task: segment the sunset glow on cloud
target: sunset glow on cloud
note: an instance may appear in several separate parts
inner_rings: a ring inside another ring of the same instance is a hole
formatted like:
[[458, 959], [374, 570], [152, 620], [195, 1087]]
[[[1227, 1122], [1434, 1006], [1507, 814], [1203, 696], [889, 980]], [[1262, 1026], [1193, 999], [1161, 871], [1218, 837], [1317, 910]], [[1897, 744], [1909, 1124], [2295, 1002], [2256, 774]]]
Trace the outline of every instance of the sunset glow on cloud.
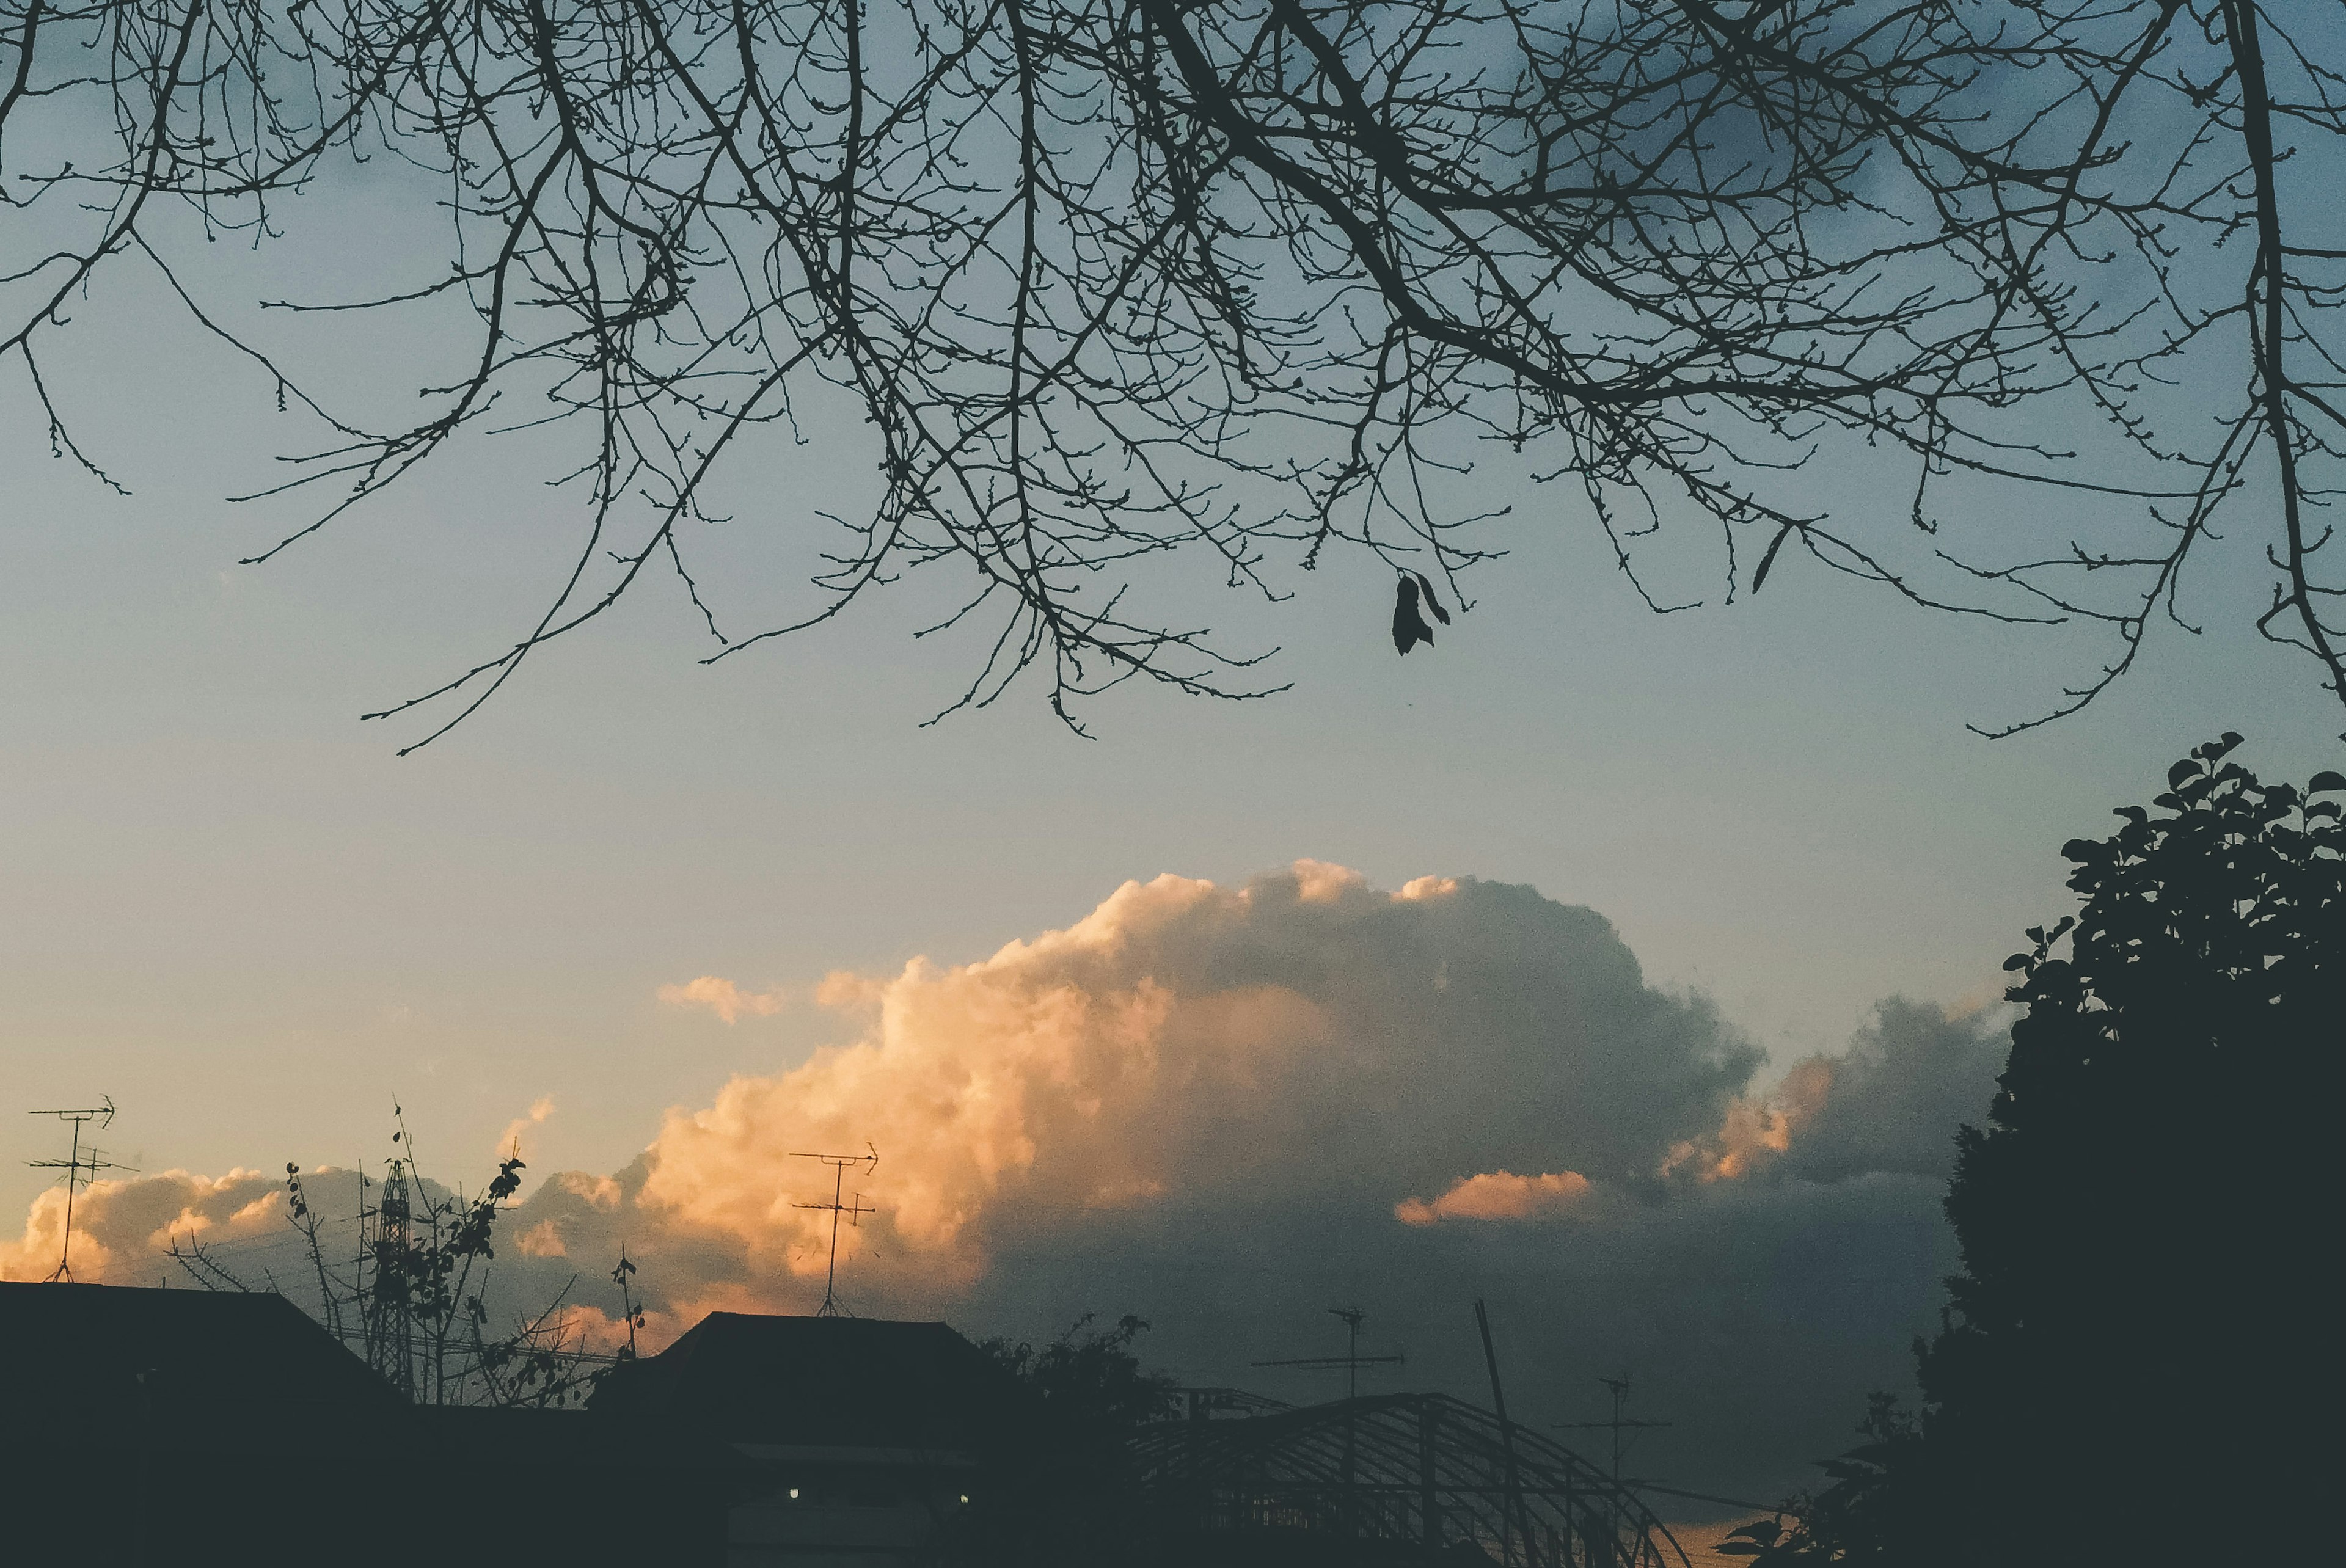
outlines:
[[1576, 1171], [1520, 1176], [1504, 1170], [1463, 1177], [1433, 1201], [1412, 1197], [1396, 1204], [1393, 1216], [1404, 1224], [1416, 1227], [1431, 1226], [1445, 1219], [1521, 1220], [1553, 1217], [1568, 1211], [1590, 1192], [1591, 1183]]
[[1747, 1176], [1764, 1169], [1790, 1149], [1797, 1130], [1824, 1107], [1832, 1088], [1833, 1064], [1824, 1058], [1810, 1058], [1797, 1064], [1767, 1095], [1737, 1097], [1730, 1103], [1718, 1130], [1703, 1137], [1676, 1144], [1660, 1166], [1664, 1176], [1688, 1175], [1705, 1182]]
[[[780, 1076], [735, 1078], [704, 1112], [672, 1115], [651, 1147], [639, 1206], [679, 1227], [736, 1239], [760, 1269], [821, 1276], [829, 1216], [790, 1207], [820, 1185], [820, 1172], [801, 1151], [853, 1153], [868, 1145], [882, 1152], [879, 1170], [855, 1181], [882, 1210], [865, 1225], [920, 1267], [964, 1280], [984, 1266], [984, 1231], [1000, 1206], [1041, 1204], [1066, 1211], [1141, 1203], [1182, 1184], [1219, 1129], [1249, 1116], [1249, 1101], [1293, 1081], [1332, 1046], [1328, 1019], [1314, 1002], [1282, 985], [1242, 985], [1199, 993], [1164, 973], [1155, 948], [1176, 932], [1246, 917], [1250, 898], [1205, 882], [1169, 877], [1127, 885], [1076, 926], [1009, 945], [981, 962], [944, 970], [918, 960], [889, 980], [833, 977], [824, 999], [871, 1019], [867, 1033]], [[1328, 878], [1297, 879], [1293, 899], [1326, 902]]]
[[[175, 1171], [93, 1183], [75, 1197], [70, 1262], [76, 1279], [118, 1278], [125, 1283], [155, 1284], [158, 1259], [166, 1259], [173, 1244], [212, 1244], [275, 1237], [284, 1229], [281, 1177], [239, 1167], [218, 1178]], [[0, 1237], [0, 1280], [45, 1278], [59, 1263], [66, 1196], [61, 1186], [42, 1193], [33, 1203], [22, 1237], [13, 1241]]]
[[[1576, 1184], [1648, 1175], [1674, 1146], [1715, 1128], [1758, 1058], [1703, 1003], [1653, 992], [1607, 922], [1516, 887], [1427, 877], [1388, 893], [1339, 865], [1305, 861], [1237, 887], [1169, 875], [1123, 885], [1084, 918], [959, 966], [916, 960], [893, 975], [833, 974], [816, 993], [848, 1033], [794, 1069], [734, 1077], [704, 1109], [671, 1112], [638, 1164], [607, 1178], [565, 1173], [536, 1184], [514, 1220], [530, 1256], [588, 1258], [625, 1242], [647, 1258], [664, 1252], [667, 1287], [687, 1299], [712, 1288], [795, 1306], [827, 1267], [828, 1214], [796, 1206], [830, 1197], [822, 1168], [802, 1155], [878, 1150], [879, 1167], [850, 1178], [873, 1209], [845, 1238], [864, 1273], [943, 1298], [983, 1277], [1005, 1242], [1173, 1204], [1244, 1200], [1277, 1210], [1385, 1216], [1411, 1198], [1439, 1217], [1553, 1209]], [[670, 999], [736, 1017], [768, 1002], [706, 975]], [[544, 1099], [507, 1127], [499, 1153], [552, 1114]], [[93, 1192], [88, 1224], [110, 1236], [115, 1195]]]
[[824, 1274], [830, 1216], [797, 1204], [828, 1196], [808, 1152], [880, 1151], [879, 1168], [849, 1179], [878, 1210], [848, 1237], [861, 1270], [931, 1289], [962, 1289], [984, 1276], [1005, 1241], [1170, 1203], [1222, 1201], [1239, 1192], [1282, 1208], [1402, 1215], [1410, 1222], [1556, 1213], [1588, 1188], [1583, 1166], [1624, 1176], [1649, 1173], [1675, 1145], [1716, 1124], [1757, 1057], [1700, 1005], [1651, 992], [1606, 923], [1515, 889], [1426, 877], [1388, 894], [1340, 866], [1309, 861], [1237, 888], [1172, 876], [1124, 885], [1083, 920], [952, 969], [917, 960], [893, 977], [831, 976], [819, 995], [862, 1031], [782, 1074], [734, 1078], [703, 1111], [672, 1114], [647, 1154], [630, 1212], [737, 1259], [712, 1271], [771, 1281]]
[[674, 1005], [706, 1008], [729, 1025], [743, 1016], [770, 1016], [780, 1011], [785, 999], [780, 990], [764, 993], [745, 992], [729, 980], [712, 975], [703, 975], [683, 984], [662, 984], [656, 993], [658, 1001]]

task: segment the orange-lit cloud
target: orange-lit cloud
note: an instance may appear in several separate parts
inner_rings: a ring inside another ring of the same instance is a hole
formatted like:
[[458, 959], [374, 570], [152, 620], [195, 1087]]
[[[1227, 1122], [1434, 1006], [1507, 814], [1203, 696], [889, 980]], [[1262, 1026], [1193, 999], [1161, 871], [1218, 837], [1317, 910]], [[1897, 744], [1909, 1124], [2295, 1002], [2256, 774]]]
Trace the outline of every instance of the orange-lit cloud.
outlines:
[[[829, 1196], [826, 1171], [802, 1155], [881, 1150], [877, 1171], [851, 1174], [849, 1185], [882, 1210], [849, 1237], [857, 1249], [874, 1240], [943, 1280], [965, 1280], [984, 1266], [984, 1227], [1000, 1208], [1042, 1205], [1066, 1213], [1145, 1202], [1180, 1184], [1216, 1127], [1247, 1116], [1250, 1097], [1282, 1084], [1334, 1044], [1321, 1007], [1281, 985], [1243, 985], [1196, 994], [1134, 953], [1240, 896], [1206, 882], [1166, 877], [1127, 885], [1076, 926], [1009, 944], [987, 960], [946, 970], [918, 960], [890, 979], [832, 976], [821, 993], [828, 1003], [869, 1018], [864, 1036], [775, 1077], [736, 1077], [703, 1112], [672, 1115], [650, 1149], [639, 1206], [677, 1227], [729, 1237], [748, 1250], [756, 1269], [820, 1277], [826, 1269], [830, 1215], [795, 1205]], [[1295, 882], [1296, 900], [1325, 902], [1343, 885], [1334, 868], [1316, 868]]]
[[[168, 1258], [173, 1245], [214, 1247], [276, 1237], [281, 1229], [281, 1177], [240, 1168], [215, 1178], [176, 1170], [132, 1178], [97, 1181], [76, 1196], [70, 1264], [77, 1279], [156, 1284]], [[57, 1267], [64, 1233], [66, 1192], [60, 1187], [41, 1194], [32, 1205], [23, 1237], [14, 1241], [0, 1238], [0, 1280], [43, 1279]]]
[[1769, 1167], [1790, 1150], [1800, 1128], [1823, 1108], [1831, 1094], [1834, 1068], [1831, 1059], [1814, 1057], [1796, 1064], [1769, 1095], [1756, 1097], [1739, 1096], [1729, 1103], [1719, 1129], [1704, 1137], [1682, 1141], [1672, 1147], [1659, 1168], [1664, 1176], [1686, 1176], [1703, 1182], [1745, 1177]]
[[1591, 1191], [1591, 1183], [1580, 1173], [1568, 1171], [1524, 1176], [1502, 1170], [1463, 1177], [1432, 1201], [1410, 1197], [1394, 1206], [1394, 1217], [1407, 1226], [1426, 1227], [1449, 1219], [1488, 1221], [1554, 1217], [1575, 1207]]
[[662, 984], [656, 993], [658, 1001], [676, 1005], [706, 1008], [729, 1025], [743, 1016], [771, 1016], [780, 1011], [785, 1001], [784, 992], [778, 990], [762, 993], [743, 991], [729, 980], [712, 975], [703, 975], [682, 984]]
[[[1303, 861], [1237, 888], [1169, 875], [1124, 885], [1083, 920], [954, 968], [916, 960], [893, 976], [831, 975], [816, 994], [858, 1033], [785, 1074], [735, 1078], [705, 1110], [672, 1113], [646, 1155], [626, 1217], [638, 1238], [648, 1220], [673, 1247], [669, 1267], [794, 1302], [827, 1269], [830, 1229], [825, 1171], [802, 1155], [879, 1150], [878, 1169], [852, 1173], [844, 1191], [876, 1207], [841, 1243], [860, 1278], [896, 1299], [913, 1288], [952, 1294], [984, 1276], [1004, 1246], [1188, 1202], [1387, 1214], [1411, 1199], [1433, 1217], [1555, 1213], [1600, 1175], [1646, 1177], [1674, 1144], [1713, 1124], [1758, 1057], [1700, 1002], [1652, 992], [1607, 922], [1520, 888], [1426, 876], [1388, 893], [1339, 865]], [[562, 1227], [575, 1257], [587, 1217], [578, 1213]]]
[[[1390, 1227], [1396, 1205], [1414, 1201], [1434, 1218], [1556, 1212], [1577, 1184], [1647, 1178], [1671, 1148], [1712, 1128], [1759, 1057], [1703, 1001], [1655, 992], [1607, 921], [1517, 886], [1426, 876], [1385, 892], [1345, 867], [1303, 860], [1237, 887], [1169, 875], [1125, 884], [1082, 919], [953, 967], [918, 959], [893, 974], [833, 973], [815, 990], [842, 1037], [789, 1071], [736, 1076], [703, 1109], [671, 1112], [640, 1160], [607, 1176], [558, 1172], [531, 1189], [508, 1221], [499, 1268], [607, 1270], [624, 1245], [667, 1308], [722, 1304], [804, 1309], [819, 1299], [831, 1235], [829, 1172], [802, 1155], [879, 1151], [877, 1170], [851, 1173], [843, 1194], [872, 1209], [842, 1233], [842, 1257], [858, 1289], [939, 1310], [1014, 1253], [1198, 1206], [1275, 1215], [1347, 1215]], [[242, 1202], [271, 1196], [248, 1219], [171, 1195], [100, 1195], [90, 1226], [110, 1237], [115, 1209], [143, 1206], [237, 1230], [277, 1225], [273, 1179], [255, 1177]], [[780, 1002], [709, 975], [662, 995], [732, 1018], [770, 1011]], [[543, 1100], [500, 1138], [528, 1137], [552, 1112]], [[36, 1210], [24, 1248], [37, 1254], [46, 1211]]]

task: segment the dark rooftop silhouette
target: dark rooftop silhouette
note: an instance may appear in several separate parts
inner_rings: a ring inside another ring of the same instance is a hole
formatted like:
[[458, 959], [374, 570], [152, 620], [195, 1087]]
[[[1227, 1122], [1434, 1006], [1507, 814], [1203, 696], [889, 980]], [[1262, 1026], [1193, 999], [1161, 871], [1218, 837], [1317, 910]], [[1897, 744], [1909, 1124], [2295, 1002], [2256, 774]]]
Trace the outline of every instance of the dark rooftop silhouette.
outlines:
[[1023, 1404], [1024, 1390], [994, 1359], [946, 1324], [713, 1312], [658, 1354], [613, 1369], [588, 1403], [595, 1413], [682, 1423], [728, 1441], [964, 1449], [981, 1443]]
[[[662, 1566], [723, 1562], [726, 1512], [742, 1474], [737, 1455], [688, 1429], [664, 1426], [650, 1441], [575, 1410], [474, 1410], [411, 1405], [321, 1326], [276, 1293], [162, 1289], [88, 1284], [0, 1282], [0, 1497], [10, 1515], [9, 1560], [72, 1562], [97, 1568], [219, 1561], [272, 1564], [331, 1561], [340, 1568], [386, 1568], [421, 1559], [566, 1568], [606, 1554]], [[431, 1487], [430, 1510], [366, 1529], [371, 1488]]]
[[0, 1359], [0, 1409], [45, 1410], [50, 1416], [104, 1421], [143, 1412], [170, 1424], [191, 1420], [232, 1424], [276, 1419], [382, 1415], [402, 1407], [397, 1395], [363, 1363], [292, 1303], [275, 1294], [171, 1290], [116, 1286], [0, 1282], [0, 1319], [13, 1353]]

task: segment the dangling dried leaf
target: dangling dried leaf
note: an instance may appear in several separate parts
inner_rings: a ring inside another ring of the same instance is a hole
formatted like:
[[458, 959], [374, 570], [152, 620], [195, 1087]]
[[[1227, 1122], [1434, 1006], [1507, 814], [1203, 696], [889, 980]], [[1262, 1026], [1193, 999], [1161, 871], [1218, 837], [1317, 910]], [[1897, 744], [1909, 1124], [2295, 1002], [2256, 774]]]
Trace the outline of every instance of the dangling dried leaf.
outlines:
[[1397, 652], [1404, 656], [1419, 642], [1433, 646], [1433, 636], [1419, 609], [1419, 583], [1404, 574], [1400, 579], [1392, 626], [1392, 635]]
[[1440, 624], [1446, 626], [1451, 623], [1451, 616], [1440, 602], [1429, 579], [1422, 573], [1414, 574], [1415, 581], [1421, 590], [1424, 603]]

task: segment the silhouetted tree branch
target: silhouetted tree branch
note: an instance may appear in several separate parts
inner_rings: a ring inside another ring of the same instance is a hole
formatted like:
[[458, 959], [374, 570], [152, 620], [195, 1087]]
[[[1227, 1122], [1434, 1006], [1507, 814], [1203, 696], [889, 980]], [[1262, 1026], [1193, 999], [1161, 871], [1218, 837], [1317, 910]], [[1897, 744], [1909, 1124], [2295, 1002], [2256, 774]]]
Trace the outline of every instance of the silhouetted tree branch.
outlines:
[[[654, 575], [674, 575], [724, 657], [826, 621], [914, 567], [954, 575], [947, 626], [984, 627], [978, 665], [953, 707], [986, 704], [1034, 668], [1056, 708], [1138, 675], [1194, 694], [1262, 695], [1260, 666], [1164, 606], [1185, 560], [1264, 600], [1339, 545], [1450, 585], [1502, 548], [1475, 463], [1569, 487], [1656, 611], [1694, 604], [1654, 576], [1651, 537], [1708, 530], [1717, 596], [1756, 589], [1786, 548], [1925, 606], [2004, 620], [2100, 623], [2117, 653], [2045, 716], [2076, 711], [2126, 671], [2228, 505], [2267, 547], [2275, 589], [2258, 627], [2305, 654], [2346, 702], [2327, 506], [2346, 421], [2335, 328], [2346, 248], [2327, 189], [2345, 168], [2336, 19], [2252, 1], [1679, 0], [1658, 5], [1476, 0], [1385, 7], [1348, 0], [0, 0], [0, 173], [18, 226], [0, 350], [24, 370], [58, 452], [106, 475], [46, 373], [72, 300], [113, 265], [154, 269], [190, 311], [330, 433], [270, 494], [319, 498], [275, 555], [469, 439], [566, 432], [583, 538], [545, 606], [509, 646], [379, 718], [437, 704], [420, 745], [475, 709], [539, 647], [587, 623]], [[179, 258], [189, 237], [270, 238], [295, 194], [371, 152], [408, 161], [442, 184], [445, 265], [387, 298], [280, 306], [358, 311], [385, 330], [468, 321], [472, 345], [410, 423], [381, 429], [307, 389], [253, 320], [197, 297]], [[795, 437], [801, 412], [837, 402], [867, 422], [877, 499], [802, 545], [814, 591], [803, 616], [736, 629], [692, 565], [725, 471]], [[1819, 456], [1902, 465], [1913, 487], [1903, 514], [1829, 515], [1790, 474]], [[2119, 508], [2110, 539], [2058, 519], [2065, 489]]]
[[484, 1189], [472, 1197], [427, 1183], [416, 1167], [413, 1142], [401, 1115], [381, 1183], [359, 1174], [356, 1232], [345, 1250], [334, 1244], [296, 1165], [286, 1166], [286, 1218], [303, 1244], [316, 1297], [285, 1292], [272, 1274], [258, 1288], [240, 1277], [196, 1235], [171, 1237], [169, 1254], [191, 1279], [206, 1289], [242, 1291], [261, 1288], [291, 1297], [411, 1402], [547, 1407], [580, 1401], [606, 1366], [634, 1358], [636, 1336], [645, 1319], [628, 1284], [636, 1267], [623, 1257], [610, 1277], [620, 1288], [627, 1339], [612, 1353], [597, 1352], [579, 1328], [566, 1286], [533, 1314], [517, 1315], [505, 1333], [491, 1330], [489, 1298], [495, 1220], [517, 1190], [524, 1164], [516, 1153], [503, 1161]]

